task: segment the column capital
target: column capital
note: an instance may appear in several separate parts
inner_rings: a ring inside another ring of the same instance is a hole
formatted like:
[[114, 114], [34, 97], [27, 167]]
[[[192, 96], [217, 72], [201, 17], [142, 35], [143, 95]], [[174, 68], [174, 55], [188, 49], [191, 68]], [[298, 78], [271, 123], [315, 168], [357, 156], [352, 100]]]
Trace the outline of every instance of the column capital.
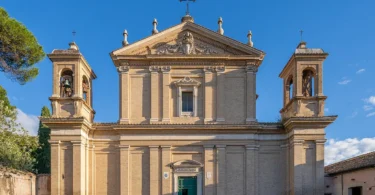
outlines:
[[260, 146], [258, 145], [246, 145], [245, 148], [246, 146], [246, 150], [258, 150]]
[[316, 145], [324, 145], [326, 141], [326, 139], [321, 139], [323, 140], [315, 140]]
[[290, 142], [290, 145], [294, 146], [295, 145], [303, 145], [304, 141], [305, 140], [290, 140], [289, 144]]
[[258, 71], [258, 67], [254, 64], [247, 64], [246, 68], [246, 72], [249, 73], [256, 73]]
[[226, 147], [226, 145], [215, 145], [217, 149], [225, 149]]
[[170, 149], [171, 147], [171, 145], [164, 145], [160, 146], [162, 149]]
[[161, 66], [160, 68], [164, 75], [165, 74], [169, 74], [171, 69], [171, 66]]
[[218, 74], [223, 73], [225, 72], [225, 66], [216, 66], [215, 69], [216, 73], [220, 73]]
[[149, 69], [150, 72], [153, 73], [158, 73], [158, 72], [160, 69], [160, 67], [158, 66], [150, 66]]
[[213, 72], [215, 68], [212, 66], [204, 66], [204, 70], [203, 68], [204, 73], [209, 74]]
[[206, 149], [213, 149], [214, 147], [214, 145], [204, 145], [202, 146]]
[[128, 150], [130, 147], [130, 145], [119, 145], [117, 146], [121, 149], [119, 150]]
[[149, 149], [152, 150], [158, 150], [159, 148], [159, 146], [157, 145], [156, 145], [149, 146]]
[[57, 145], [57, 146], [61, 144], [61, 141], [59, 140], [48, 140], [48, 141], [52, 147], [53, 144], [54, 146]]
[[78, 146], [83, 145], [83, 142], [80, 140], [76, 140], [74, 141], [70, 141], [73, 145], [74, 146]]
[[121, 65], [123, 64], [122, 62], [120, 66], [117, 67], [117, 70], [120, 74], [124, 74], [125, 72], [125, 74], [129, 72], [129, 66], [127, 65]]

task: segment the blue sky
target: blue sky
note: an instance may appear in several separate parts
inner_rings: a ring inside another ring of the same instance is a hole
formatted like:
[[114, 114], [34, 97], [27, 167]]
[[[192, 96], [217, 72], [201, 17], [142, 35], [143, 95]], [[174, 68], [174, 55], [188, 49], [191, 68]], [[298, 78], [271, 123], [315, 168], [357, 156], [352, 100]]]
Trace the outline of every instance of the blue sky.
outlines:
[[[266, 57], [258, 72], [257, 89], [259, 96], [257, 103], [257, 115], [259, 121], [277, 121], [282, 103], [282, 82], [278, 75], [300, 41], [299, 29], [304, 31], [303, 39], [308, 43], [307, 47], [320, 47], [330, 54], [324, 65], [324, 92], [328, 97], [326, 107], [328, 115], [340, 115], [335, 123], [326, 129], [328, 139], [333, 139], [334, 143], [351, 139], [362, 141], [366, 138], [371, 138], [370, 146], [360, 146], [375, 151], [375, 76], [375, 61], [373, 47], [375, 43], [375, 15], [373, 11], [375, 0], [288, 0], [284, 1], [274, 0], [253, 1], [247, 0], [226, 1], [222, 0], [198, 0], [189, 7], [196, 23], [216, 31], [218, 17], [223, 16], [225, 35], [245, 43], [248, 30], [252, 30], [254, 46], [266, 52]], [[130, 44], [151, 34], [153, 18], [157, 18], [159, 31], [179, 23], [185, 12], [185, 5], [176, 0], [152, 1], [148, 0], [138, 1], [115, 0], [111, 1], [77, 0], [56, 1], [50, 0], [27, 1], [15, 0], [4, 0], [0, 5], [6, 9], [10, 15], [25, 24], [34, 34], [47, 54], [56, 48], [64, 49], [72, 39], [72, 30], [77, 32], [75, 40], [84, 55], [98, 76], [94, 83], [94, 107], [97, 112], [95, 119], [100, 122], [118, 121], [118, 76], [108, 53], [120, 47], [124, 28], [128, 30]], [[4, 74], [0, 74], [0, 84], [6, 89], [11, 100], [26, 116], [34, 117], [39, 114], [42, 106], [50, 104], [48, 98], [52, 92], [52, 64], [47, 58], [37, 65], [40, 69], [40, 75], [33, 81], [22, 86], [7, 79]]]

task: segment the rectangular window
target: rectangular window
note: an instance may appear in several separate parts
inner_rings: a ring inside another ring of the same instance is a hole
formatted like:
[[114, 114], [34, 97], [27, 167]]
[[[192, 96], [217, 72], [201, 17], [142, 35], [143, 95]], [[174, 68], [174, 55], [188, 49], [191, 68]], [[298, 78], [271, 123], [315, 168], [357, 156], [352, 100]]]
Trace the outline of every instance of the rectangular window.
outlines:
[[348, 195], [362, 195], [362, 187], [351, 187], [353, 188], [349, 188], [349, 190]]
[[193, 92], [182, 92], [182, 112], [193, 112]]

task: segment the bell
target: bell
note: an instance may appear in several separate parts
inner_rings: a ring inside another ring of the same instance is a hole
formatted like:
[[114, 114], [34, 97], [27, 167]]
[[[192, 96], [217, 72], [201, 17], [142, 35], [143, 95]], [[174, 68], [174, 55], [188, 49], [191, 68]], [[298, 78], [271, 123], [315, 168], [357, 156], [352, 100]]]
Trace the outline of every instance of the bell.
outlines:
[[67, 78], [64, 82], [64, 87], [69, 88], [71, 87], [70, 84], [69, 80]]

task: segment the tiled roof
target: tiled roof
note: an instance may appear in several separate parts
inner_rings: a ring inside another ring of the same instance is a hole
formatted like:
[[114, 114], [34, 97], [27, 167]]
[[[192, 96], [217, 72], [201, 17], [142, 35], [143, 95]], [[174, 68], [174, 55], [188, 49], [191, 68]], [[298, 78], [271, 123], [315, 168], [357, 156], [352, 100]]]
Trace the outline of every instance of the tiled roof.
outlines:
[[375, 165], [375, 152], [371, 152], [353, 158], [342, 161], [329, 165], [325, 167], [325, 173], [329, 175], [334, 175], [340, 173], [352, 171], [364, 168], [370, 167], [374, 167]]

